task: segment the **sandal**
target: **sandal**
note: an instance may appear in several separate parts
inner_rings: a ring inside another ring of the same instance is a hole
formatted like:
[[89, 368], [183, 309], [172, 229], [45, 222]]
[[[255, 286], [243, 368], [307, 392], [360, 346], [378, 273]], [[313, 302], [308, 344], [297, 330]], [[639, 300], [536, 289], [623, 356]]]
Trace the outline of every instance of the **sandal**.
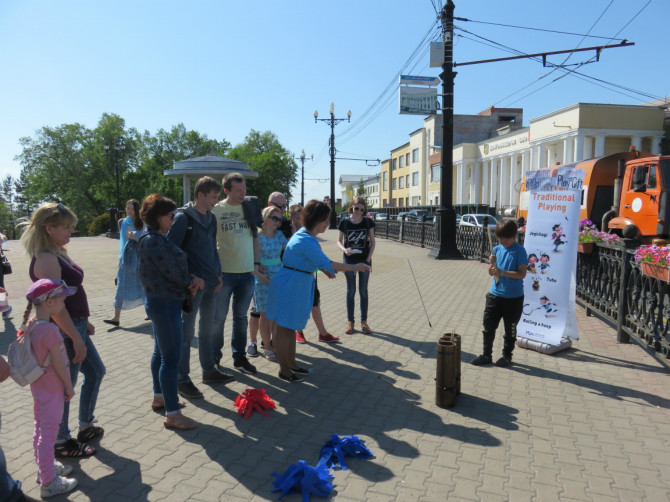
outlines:
[[103, 320], [104, 323], [109, 324], [113, 326], [118, 327], [120, 324], [120, 322], [112, 319], [108, 320]]
[[[151, 407], [153, 411], [161, 411], [165, 409], [164, 401], [161, 400], [162, 404], [158, 405], [155, 405], [152, 401]], [[179, 408], [185, 408], [186, 404], [183, 402], [179, 401], [178, 404]]]
[[163, 424], [166, 429], [181, 430], [192, 430], [197, 428], [198, 424], [193, 420], [180, 414], [178, 415], [180, 416], [174, 415], [169, 416], [173, 418], [174, 422], [168, 422], [167, 417]]
[[91, 456], [96, 454], [96, 450], [88, 445], [79, 442], [72, 438], [63, 443], [55, 444], [54, 450], [56, 458], [82, 458]]
[[79, 431], [77, 438], [78, 443], [87, 443], [94, 439], [103, 435], [105, 430], [102, 427], [92, 426]]

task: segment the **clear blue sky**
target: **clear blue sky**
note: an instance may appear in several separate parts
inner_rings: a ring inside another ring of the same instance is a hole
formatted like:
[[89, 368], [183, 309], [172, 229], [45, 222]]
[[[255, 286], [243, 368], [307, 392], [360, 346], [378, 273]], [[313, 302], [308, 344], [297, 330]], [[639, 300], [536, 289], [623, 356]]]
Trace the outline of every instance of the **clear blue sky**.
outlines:
[[[93, 128], [104, 112], [120, 114], [128, 126], [153, 133], [180, 123], [213, 138], [240, 143], [251, 129], [274, 132], [290, 151], [316, 156], [306, 164], [306, 178], [326, 180], [329, 176], [328, 125], [313, 122], [315, 108], [325, 118], [332, 101], [338, 118], [352, 110], [352, 120], [336, 126], [336, 146], [341, 157], [388, 158], [390, 150], [407, 142], [409, 133], [423, 126], [423, 116], [397, 115], [397, 73], [437, 76], [440, 69], [428, 67], [428, 40], [437, 40], [435, 0], [241, 1], [215, 0], [69, 1], [0, 1], [0, 177], [21, 172], [14, 158], [20, 152], [19, 137], [32, 135], [42, 126], [78, 122]], [[491, 106], [524, 108], [524, 121], [578, 102], [640, 104], [669, 94], [670, 71], [665, 43], [670, 7], [668, 0], [564, 0], [560, 2], [517, 0], [456, 0], [455, 15], [471, 21], [456, 21], [456, 30], [454, 61], [459, 62], [510, 56], [495, 43], [528, 53], [602, 45], [609, 40], [509, 28], [482, 23], [495, 23], [627, 39], [637, 45], [603, 51], [599, 62], [580, 66], [579, 72], [629, 89], [624, 91], [571, 74], [552, 83], [561, 74], [529, 60], [458, 67], [455, 91], [455, 113], [473, 115]], [[336, 175], [379, 172], [379, 168], [361, 162], [337, 160]], [[329, 194], [328, 182], [306, 181], [306, 199]], [[566, 63], [581, 63], [592, 58], [594, 53], [576, 53]], [[566, 55], [550, 57], [550, 62], [561, 64]], [[292, 194], [299, 201], [299, 185]]]

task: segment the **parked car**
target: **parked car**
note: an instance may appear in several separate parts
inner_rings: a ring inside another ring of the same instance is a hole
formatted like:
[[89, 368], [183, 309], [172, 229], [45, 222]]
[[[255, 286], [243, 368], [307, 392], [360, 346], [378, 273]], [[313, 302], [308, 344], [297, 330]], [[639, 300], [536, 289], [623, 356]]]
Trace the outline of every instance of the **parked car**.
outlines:
[[406, 216], [407, 212], [399, 212], [397, 215], [396, 219], [399, 221], [403, 221], [401, 220], [405, 219], [404, 217]]
[[389, 218], [387, 213], [381, 213], [381, 212], [375, 214], [375, 220], [388, 220]]
[[376, 215], [380, 213], [374, 212], [368, 212], [366, 216], [371, 219], [376, 219]]
[[461, 217], [461, 221], [457, 224], [461, 226], [478, 227], [483, 227], [483, 221], [485, 217], [489, 218], [488, 222], [488, 226], [495, 228], [498, 222], [495, 216], [484, 214], [466, 214]]
[[426, 210], [420, 210], [412, 209], [405, 215], [405, 219], [408, 221], [433, 222], [435, 218], [433, 214]]

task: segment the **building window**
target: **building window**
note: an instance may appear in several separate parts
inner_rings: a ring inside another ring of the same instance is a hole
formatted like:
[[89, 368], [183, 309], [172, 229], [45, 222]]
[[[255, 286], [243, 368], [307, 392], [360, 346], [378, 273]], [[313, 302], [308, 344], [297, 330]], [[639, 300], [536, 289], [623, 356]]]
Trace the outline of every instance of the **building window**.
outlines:
[[434, 182], [439, 182], [441, 178], [441, 165], [439, 164], [435, 164], [431, 166], [431, 180], [430, 178], [431, 183]]
[[405, 163], [405, 159], [404, 155], [399, 157], [399, 168], [402, 169], [404, 167]]
[[412, 186], [417, 186], [419, 183], [419, 172], [416, 172], [412, 173]]
[[417, 206], [420, 205], [420, 197], [418, 196], [413, 196], [412, 199], [412, 204], [413, 206]]
[[409, 166], [410, 162], [410, 155], [408, 152], [405, 156], [405, 161], [407, 166]]
[[396, 170], [397, 168], [397, 157], [396, 159], [392, 159], [392, 170]]
[[386, 191], [388, 190], [388, 172], [384, 172], [383, 175], [383, 190]]
[[419, 150], [418, 148], [414, 148], [412, 152], [412, 162], [414, 163], [419, 162]]
[[385, 207], [387, 206], [387, 199], [384, 198], [382, 203], [384, 208]]
[[392, 207], [396, 207], [397, 205], [397, 200], [398, 199], [394, 198], [392, 200]]
[[403, 189], [404, 187], [404, 177], [400, 176], [402, 177], [399, 177], [399, 189]]
[[399, 200], [399, 207], [403, 207], [404, 205], [404, 200], [405, 199], [401, 198]]
[[397, 178], [393, 178], [392, 181], [392, 190], [398, 189], [397, 188]]
[[408, 206], [409, 206], [409, 199], [407, 196], [405, 199], [405, 205]]
[[410, 185], [409, 175], [406, 175], [405, 178], [405, 186], [407, 187], [411, 186]]

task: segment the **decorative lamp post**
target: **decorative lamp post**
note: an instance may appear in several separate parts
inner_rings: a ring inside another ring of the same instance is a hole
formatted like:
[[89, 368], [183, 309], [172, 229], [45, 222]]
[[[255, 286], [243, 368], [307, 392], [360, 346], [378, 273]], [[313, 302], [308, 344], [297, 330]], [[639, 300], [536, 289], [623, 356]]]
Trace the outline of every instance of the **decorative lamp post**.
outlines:
[[[301, 174], [301, 204], [304, 208], [305, 203], [304, 200], [304, 163], [309, 160], [313, 160], [314, 156], [312, 153], [311, 158], [312, 159], [307, 158], [304, 149], [303, 149], [299, 158], [301, 162], [302, 169]], [[292, 156], [295, 158], [295, 155]]]
[[121, 137], [112, 149], [109, 144], [105, 143], [103, 147], [107, 155], [112, 155], [114, 159], [116, 190], [116, 207], [112, 207], [108, 208], [110, 216], [110, 220], [109, 233], [115, 234], [119, 232], [117, 220], [117, 216], [120, 209], [119, 167], [119, 159], [123, 154], [125, 150], [125, 144]]
[[318, 111], [314, 112], [315, 123], [319, 121], [326, 122], [331, 127], [330, 146], [331, 167], [330, 180], [330, 202], [331, 206], [330, 223], [330, 229], [336, 229], [335, 200], [335, 140], [334, 129], [335, 125], [344, 120], [350, 123], [351, 113], [351, 109], [347, 113], [347, 118], [335, 118], [334, 111], [334, 103], [331, 103], [330, 108], [330, 118], [324, 119], [318, 119]]

